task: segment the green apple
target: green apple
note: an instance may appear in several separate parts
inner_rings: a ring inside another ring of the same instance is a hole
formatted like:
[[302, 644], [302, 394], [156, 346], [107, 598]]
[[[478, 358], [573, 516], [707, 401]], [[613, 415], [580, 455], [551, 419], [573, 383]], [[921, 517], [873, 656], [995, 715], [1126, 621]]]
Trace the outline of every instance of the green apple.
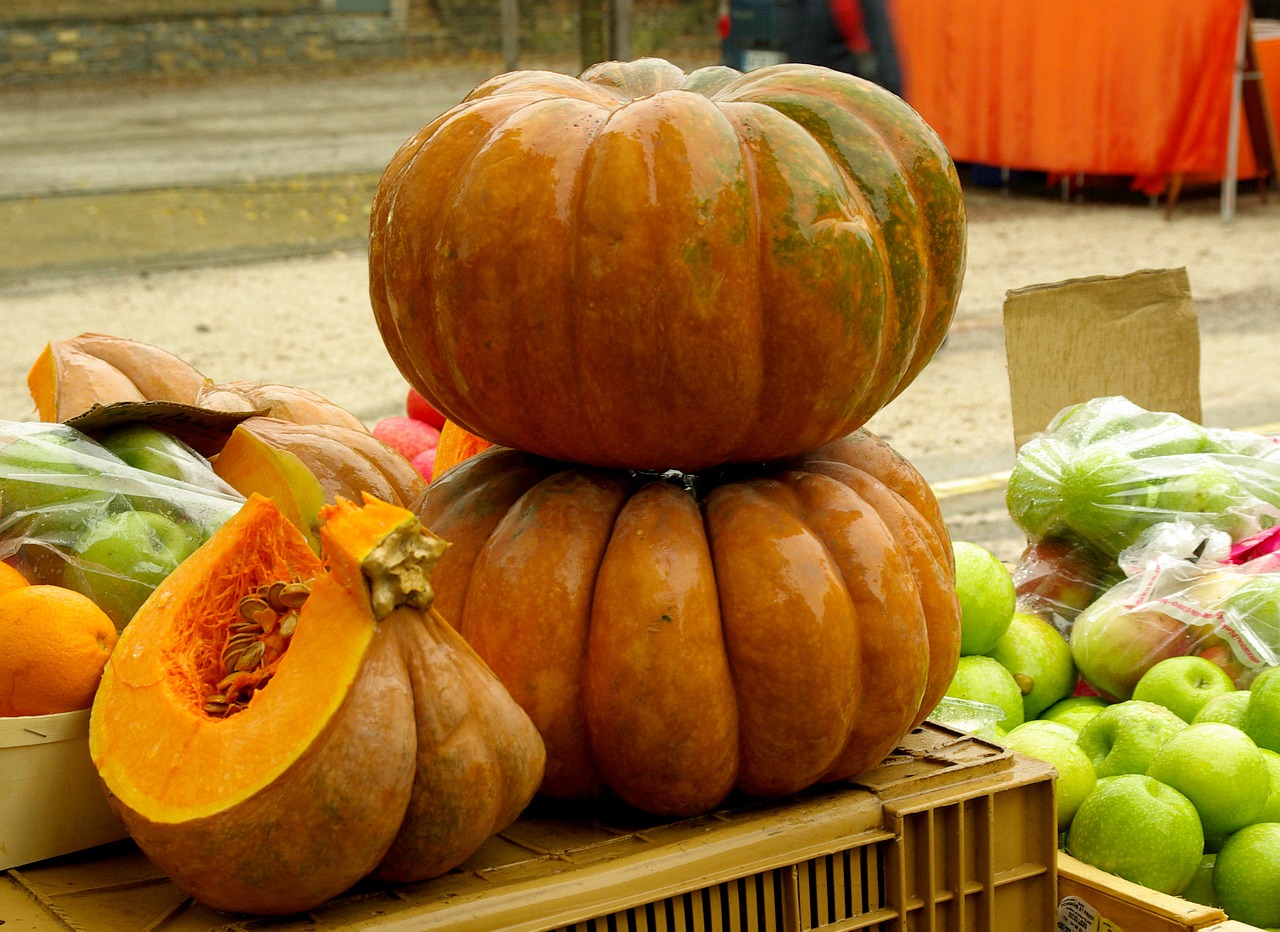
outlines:
[[1162, 706], [1138, 700], [1129, 700], [1106, 707], [1084, 725], [1077, 742], [1093, 762], [1098, 778], [1127, 773], [1145, 774], [1157, 749], [1171, 737], [1190, 726], [1175, 714]]
[[1074, 661], [1082, 678], [1105, 697], [1120, 700], [1130, 699], [1135, 686], [1144, 673], [1164, 659], [1189, 653], [1196, 644], [1195, 633], [1180, 620], [1157, 611], [1130, 611], [1120, 593], [1113, 589], [1093, 603], [1078, 616], [1071, 630], [1069, 641]]
[[1267, 765], [1257, 746], [1244, 732], [1234, 726], [1221, 723], [1203, 723], [1189, 726], [1166, 740], [1153, 754], [1147, 771], [1148, 775], [1176, 789], [1192, 801], [1200, 815], [1206, 840], [1219, 840], [1255, 820], [1269, 797], [1271, 780]]
[[1056, 793], [1058, 831], [1062, 832], [1068, 829], [1083, 800], [1094, 790], [1097, 780], [1092, 762], [1076, 742], [1076, 733], [1070, 727], [1049, 721], [1033, 720], [1011, 729], [1000, 741], [1007, 747], [1051, 764], [1057, 772]]
[[1006, 732], [1023, 723], [1023, 707], [1021, 690], [1013, 675], [1002, 664], [990, 657], [980, 654], [960, 657], [955, 674], [946, 691], [946, 696], [989, 704], [1001, 710], [1005, 716], [998, 723]]
[[1241, 829], [1226, 840], [1218, 853], [1213, 878], [1219, 904], [1233, 921], [1259, 927], [1280, 927], [1280, 823], [1258, 823]]
[[1280, 668], [1271, 668], [1258, 675], [1251, 685], [1241, 728], [1260, 747], [1280, 752], [1280, 677], [1272, 671]]
[[1050, 622], [1037, 615], [1015, 611], [1008, 628], [987, 654], [1012, 672], [1022, 691], [1024, 719], [1034, 719], [1054, 703], [1070, 695], [1077, 684], [1077, 673], [1067, 640]]
[[961, 610], [961, 655], [987, 654], [1007, 630], [1015, 612], [1016, 594], [1011, 572], [996, 555], [981, 545], [967, 541], [958, 540], [953, 542], [955, 569], [955, 587]]
[[1066, 530], [1061, 514], [1061, 482], [1062, 470], [1074, 453], [1070, 445], [1051, 437], [1041, 436], [1029, 440], [1019, 449], [1006, 486], [1006, 507], [1014, 523], [1032, 539], [1048, 538]]
[[1270, 779], [1270, 789], [1267, 799], [1259, 813], [1255, 817], [1254, 822], [1280, 822], [1280, 753], [1260, 747], [1259, 752], [1263, 757]]
[[1079, 733], [1086, 723], [1111, 704], [1106, 700], [1096, 696], [1071, 696], [1055, 703], [1041, 713], [1038, 719], [1046, 720], [1065, 725]]
[[1180, 792], [1144, 774], [1129, 773], [1099, 779], [1096, 788], [1079, 806], [1068, 833], [1066, 849], [1071, 855], [1093, 866], [1162, 893], [1178, 895], [1192, 882], [1203, 855], [1204, 838], [1199, 817], [1193, 804]]
[[1192, 724], [1207, 722], [1220, 722], [1243, 728], [1244, 711], [1250, 697], [1250, 691], [1238, 689], [1212, 697], [1206, 702], [1192, 720]]
[[1213, 877], [1217, 856], [1213, 851], [1204, 854], [1190, 883], [1180, 894], [1184, 899], [1210, 907], [1215, 907], [1219, 906], [1216, 893], [1213, 886]]
[[122, 628], [155, 587], [198, 547], [200, 540], [167, 516], [151, 511], [124, 511], [104, 518], [89, 529], [76, 545], [72, 585], [92, 597]]
[[1099, 548], [1103, 553], [1114, 557], [1131, 544], [1150, 523], [1150, 511], [1158, 494], [1149, 469], [1144, 468], [1141, 461], [1130, 456], [1118, 445], [1104, 443], [1093, 445], [1079, 451], [1065, 466], [1062, 475], [1062, 512], [1064, 522], [1075, 534]]
[[107, 500], [111, 492], [93, 488], [102, 470], [99, 465], [110, 465], [108, 460], [89, 455], [84, 451], [96, 445], [75, 431], [62, 425], [47, 425], [16, 424], [5, 430], [13, 436], [0, 436], [0, 518], [20, 512], [44, 510], [52, 506], [61, 506], [79, 502], [87, 505], [96, 500]]
[[1164, 659], [1147, 670], [1135, 686], [1131, 697], [1165, 706], [1185, 721], [1190, 723], [1211, 698], [1237, 691], [1234, 682], [1222, 667], [1200, 656], [1184, 655]]

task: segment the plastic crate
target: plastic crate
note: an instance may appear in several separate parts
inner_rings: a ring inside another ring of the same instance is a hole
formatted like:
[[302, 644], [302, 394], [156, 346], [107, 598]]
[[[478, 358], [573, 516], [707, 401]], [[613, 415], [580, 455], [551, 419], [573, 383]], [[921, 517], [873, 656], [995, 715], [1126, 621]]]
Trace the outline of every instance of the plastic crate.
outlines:
[[[1256, 926], [1229, 920], [1221, 909], [1203, 906], [1175, 896], [1166, 895], [1098, 869], [1060, 852], [1058, 856], [1059, 896], [1059, 930], [1114, 928], [1126, 932], [1262, 932]], [[1109, 922], [1110, 926], [1098, 924], [1099, 919]]]
[[[570, 819], [562, 808], [539, 802], [511, 827], [490, 840], [462, 867], [427, 883], [399, 886], [364, 884], [302, 917], [261, 921], [272, 930], [331, 929], [493, 932], [753, 932], [952, 930], [983, 932], [1047, 932], [1056, 926], [1056, 815], [1052, 767], [989, 742], [931, 722], [907, 735], [900, 748], [856, 783], [815, 790], [785, 801], [733, 805], [694, 819], [664, 822], [623, 809], [598, 807]], [[188, 900], [133, 847], [116, 846], [95, 858], [64, 858], [8, 874], [8, 886], [0, 888], [0, 915], [22, 929], [148, 929], [165, 932], [259, 927], [258, 919], [238, 920]]]

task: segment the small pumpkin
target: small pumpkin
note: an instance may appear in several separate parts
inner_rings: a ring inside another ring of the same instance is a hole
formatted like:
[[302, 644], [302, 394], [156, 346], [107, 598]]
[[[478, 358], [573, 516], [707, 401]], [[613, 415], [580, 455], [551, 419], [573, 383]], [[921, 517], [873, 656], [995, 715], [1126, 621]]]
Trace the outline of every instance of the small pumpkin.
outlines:
[[278, 418], [255, 415], [237, 425], [213, 462], [214, 470], [244, 494], [251, 490], [237, 485], [236, 479], [250, 472], [254, 463], [265, 451], [255, 452], [258, 445], [296, 457], [317, 480], [328, 503], [344, 498], [355, 500], [365, 493], [392, 504], [408, 506], [415, 502], [425, 488], [426, 482], [403, 455], [365, 430], [326, 424], [300, 424]]
[[489, 79], [407, 141], [392, 158], [380, 181], [372, 207], [369, 262], [371, 303], [388, 352], [408, 382], [450, 419], [489, 441], [556, 459], [610, 467], [695, 470], [727, 462], [756, 462], [799, 454], [857, 429], [915, 378], [941, 344], [957, 306], [966, 254], [963, 194], [952, 162], [939, 138], [904, 101], [870, 82], [818, 66], [786, 64], [742, 74], [720, 65], [685, 73], [670, 62], [651, 58], [593, 66], [577, 78], [547, 71], [515, 71]]
[[121, 402], [170, 401], [215, 411], [265, 414], [303, 424], [331, 424], [364, 431], [368, 430], [353, 413], [311, 391], [291, 386], [240, 380], [217, 384], [168, 350], [138, 341], [99, 333], [83, 333], [74, 338], [49, 342], [28, 371], [27, 383], [40, 420], [64, 422], [81, 415], [95, 406]]
[[572, 466], [499, 446], [464, 461], [430, 484], [417, 510], [424, 523], [451, 543], [436, 570], [440, 611], [454, 623], [533, 719], [548, 748], [543, 794], [572, 800], [613, 793], [634, 807], [660, 814], [686, 815], [709, 810], [735, 788], [761, 796], [782, 796], [818, 783], [853, 777], [876, 764], [933, 709], [954, 676], [959, 652], [959, 613], [950, 540], [935, 498], [917, 471], [877, 437], [861, 431], [789, 462], [704, 475], [664, 477]]
[[492, 446], [490, 442], [473, 434], [455, 423], [446, 419], [442, 428], [435, 459], [433, 476], [438, 477], [450, 468]]
[[395, 881], [420, 880], [444, 872], [470, 855], [488, 836], [512, 822], [534, 794], [542, 773], [544, 748], [530, 721], [462, 638], [431, 607], [430, 568], [444, 544], [427, 534], [409, 511], [367, 497], [362, 508], [342, 499], [324, 511], [324, 564], [269, 499], [254, 494], [241, 511], [162, 583], [134, 617], [108, 663], [90, 713], [90, 752], [113, 806], [142, 850], [186, 892], [213, 907], [237, 912], [280, 914], [310, 909], [369, 874]]

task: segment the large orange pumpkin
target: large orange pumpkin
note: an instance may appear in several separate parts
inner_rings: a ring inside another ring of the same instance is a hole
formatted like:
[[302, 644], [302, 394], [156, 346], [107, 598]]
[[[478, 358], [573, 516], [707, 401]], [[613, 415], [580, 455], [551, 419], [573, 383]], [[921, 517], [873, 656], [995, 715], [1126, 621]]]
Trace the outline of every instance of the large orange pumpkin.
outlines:
[[439, 608], [498, 675], [541, 732], [549, 755], [541, 792], [560, 798], [591, 798], [609, 791], [635, 807], [661, 814], [693, 814], [715, 806], [733, 789], [775, 797], [821, 782], [852, 777], [877, 763], [936, 706], [955, 672], [959, 646], [959, 614], [949, 536], [932, 492], [914, 468], [873, 435], [861, 432], [777, 467], [702, 476], [638, 476], [630, 472], [570, 466], [498, 446], [466, 460], [432, 482], [417, 509], [424, 523], [451, 543], [436, 568]]
[[660, 58], [598, 65], [578, 77], [524, 70], [493, 77], [406, 142], [390, 161], [377, 190], [371, 218], [370, 284], [373, 309], [389, 353], [409, 382], [450, 419], [486, 440], [556, 459], [602, 466], [687, 470], [796, 455], [857, 429], [915, 377], [942, 343], [960, 293], [965, 253], [964, 205], [954, 166], [937, 136], [905, 102], [871, 83], [817, 66], [783, 65], [742, 74], [719, 65], [686, 74]]

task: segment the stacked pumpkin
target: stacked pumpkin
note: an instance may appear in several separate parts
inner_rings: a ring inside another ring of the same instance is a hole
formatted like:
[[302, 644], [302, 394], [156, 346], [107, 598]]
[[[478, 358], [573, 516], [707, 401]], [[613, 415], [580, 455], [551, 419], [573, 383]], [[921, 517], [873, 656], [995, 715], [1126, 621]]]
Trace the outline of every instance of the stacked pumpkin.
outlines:
[[964, 265], [965, 211], [954, 167], [936, 135], [905, 103], [872, 84], [822, 68], [788, 64], [745, 74], [715, 66], [687, 74], [665, 61], [597, 65], [579, 77], [522, 71], [493, 78], [411, 138], [391, 160], [374, 201], [370, 247], [371, 299], [388, 350], [409, 383], [456, 424], [496, 446], [437, 476], [415, 508], [424, 523], [451, 543], [434, 575], [441, 613], [489, 665], [536, 726], [548, 750], [542, 793], [571, 800], [611, 795], [656, 814], [708, 811], [735, 790], [772, 797], [855, 776], [880, 761], [938, 702], [955, 670], [960, 632], [950, 542], [935, 499], [917, 470], [861, 426], [908, 385], [940, 346], [955, 310]]

